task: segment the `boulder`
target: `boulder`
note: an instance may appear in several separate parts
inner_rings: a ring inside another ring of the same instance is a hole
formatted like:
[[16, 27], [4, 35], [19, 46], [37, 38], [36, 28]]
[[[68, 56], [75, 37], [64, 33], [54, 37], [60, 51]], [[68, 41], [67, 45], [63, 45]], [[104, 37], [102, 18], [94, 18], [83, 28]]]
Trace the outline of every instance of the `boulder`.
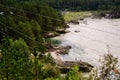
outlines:
[[54, 48], [55, 47], [51, 44], [47, 43], [45, 44], [47, 51], [53, 50]]
[[77, 33], [81, 31], [78, 30], [73, 31]]
[[65, 28], [70, 28], [69, 24], [68, 26], [66, 22]]
[[59, 49], [57, 50], [57, 54], [64, 54], [62, 55], [67, 54], [69, 53], [69, 49], [73, 48], [70, 46], [63, 46], [59, 47]]
[[65, 49], [69, 49], [68, 50], [72, 48], [72, 47], [68, 45], [68, 46], [65, 47]]
[[99, 15], [101, 16], [99, 17], [105, 17], [106, 15], [106, 13], [105, 12], [101, 12]]
[[79, 20], [84, 20], [84, 18], [80, 18]]
[[72, 20], [70, 21], [69, 22], [69, 23], [78, 24], [79, 24], [79, 21], [77, 20]]

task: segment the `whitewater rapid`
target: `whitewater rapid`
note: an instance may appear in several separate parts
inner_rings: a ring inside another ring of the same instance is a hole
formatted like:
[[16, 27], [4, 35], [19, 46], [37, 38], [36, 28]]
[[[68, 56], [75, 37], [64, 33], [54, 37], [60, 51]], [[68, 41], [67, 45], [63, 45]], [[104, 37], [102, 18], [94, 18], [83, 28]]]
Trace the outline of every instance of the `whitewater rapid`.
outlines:
[[69, 24], [70, 28], [66, 29], [71, 32], [64, 34], [63, 34], [55, 38], [61, 40], [62, 43], [60, 45], [64, 46], [69, 45], [73, 47], [70, 50], [68, 55], [62, 55], [60, 56], [63, 61], [70, 61], [81, 60], [89, 63], [95, 66], [99, 66], [100, 64], [100, 60], [105, 54], [110, 53], [112, 54], [120, 60], [120, 19], [94, 19], [88, 18], [83, 21], [80, 21], [80, 24], [76, 25], [72, 24]]

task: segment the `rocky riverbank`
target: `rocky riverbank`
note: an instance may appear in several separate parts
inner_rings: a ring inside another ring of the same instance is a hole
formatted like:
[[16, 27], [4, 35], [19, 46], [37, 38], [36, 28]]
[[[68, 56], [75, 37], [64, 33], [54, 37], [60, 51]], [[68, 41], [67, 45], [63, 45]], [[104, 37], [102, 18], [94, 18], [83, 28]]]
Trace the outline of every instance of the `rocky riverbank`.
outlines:
[[72, 47], [68, 45], [69, 46], [59, 46], [51, 44], [46, 44], [47, 51], [50, 52], [55, 52], [56, 54], [60, 54], [64, 55], [69, 53], [69, 51]]
[[97, 12], [92, 15], [92, 18], [102, 18], [103, 17], [109, 19], [115, 19], [120, 18], [120, 12], [118, 11], [119, 12], [115, 11], [100, 11], [102, 12]]
[[44, 37], [46, 38], [50, 38], [58, 36], [61, 34], [64, 34], [70, 32], [65, 29], [70, 27], [68, 26], [70, 25], [65, 24], [65, 27], [63, 28], [59, 28], [53, 31], [51, 31], [45, 32]]
[[79, 71], [86, 72], [90, 72], [93, 67], [93, 66], [86, 62], [80, 61], [75, 60], [77, 61], [62, 61], [62, 58], [61, 60], [60, 55], [64, 55], [69, 53], [69, 50], [73, 47], [69, 46], [51, 46], [51, 49], [49, 51], [51, 52], [49, 52], [55, 61], [56, 65], [56, 67], [60, 69], [61, 73], [67, 73], [71, 68], [73, 66], [77, 65], [79, 67]]

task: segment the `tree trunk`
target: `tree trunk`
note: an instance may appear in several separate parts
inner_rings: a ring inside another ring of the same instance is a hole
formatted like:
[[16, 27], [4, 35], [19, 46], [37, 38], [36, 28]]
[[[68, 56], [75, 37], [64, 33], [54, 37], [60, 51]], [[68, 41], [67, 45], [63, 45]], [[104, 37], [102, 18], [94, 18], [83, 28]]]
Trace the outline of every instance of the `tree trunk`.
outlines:
[[6, 80], [9, 80], [9, 75], [7, 71], [6, 76]]

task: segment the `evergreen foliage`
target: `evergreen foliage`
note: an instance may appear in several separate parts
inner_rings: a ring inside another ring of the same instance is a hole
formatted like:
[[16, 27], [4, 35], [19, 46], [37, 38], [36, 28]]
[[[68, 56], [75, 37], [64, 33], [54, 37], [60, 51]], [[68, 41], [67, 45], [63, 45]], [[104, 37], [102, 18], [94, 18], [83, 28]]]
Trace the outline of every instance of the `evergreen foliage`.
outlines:
[[70, 1], [66, 0], [50, 0], [49, 3], [49, 5], [55, 8], [55, 9], [62, 10], [78, 11], [85, 10], [99, 10], [97, 9], [106, 10], [111, 10], [113, 6], [114, 7], [119, 6], [120, 4], [120, 0], [68, 0]]
[[0, 63], [0, 76], [1, 76], [0, 78], [2, 78], [2, 80], [18, 80], [16, 79], [21, 80], [31, 79], [30, 74], [31, 76], [30, 69], [30, 60], [29, 58], [30, 52], [26, 43], [21, 39], [14, 41], [11, 39], [4, 39], [2, 40], [3, 44], [0, 46], [1, 48], [1, 52], [0, 56], [1, 54]]
[[[14, 39], [16, 39], [23, 38], [27, 44], [28, 44], [30, 48], [38, 47], [40, 51], [44, 53], [45, 52], [44, 39], [45, 34], [51, 31], [54, 32], [56, 32], [56, 30], [58, 27], [65, 28], [65, 25], [64, 20], [60, 12], [58, 12], [52, 8], [48, 6], [46, 2], [44, 2], [41, 0], [1, 0], [0, 3], [0, 14], [1, 12], [0, 19], [0, 31], [4, 33], [8, 36]], [[1, 34], [1, 40], [3, 35], [4, 37], [4, 34]]]

